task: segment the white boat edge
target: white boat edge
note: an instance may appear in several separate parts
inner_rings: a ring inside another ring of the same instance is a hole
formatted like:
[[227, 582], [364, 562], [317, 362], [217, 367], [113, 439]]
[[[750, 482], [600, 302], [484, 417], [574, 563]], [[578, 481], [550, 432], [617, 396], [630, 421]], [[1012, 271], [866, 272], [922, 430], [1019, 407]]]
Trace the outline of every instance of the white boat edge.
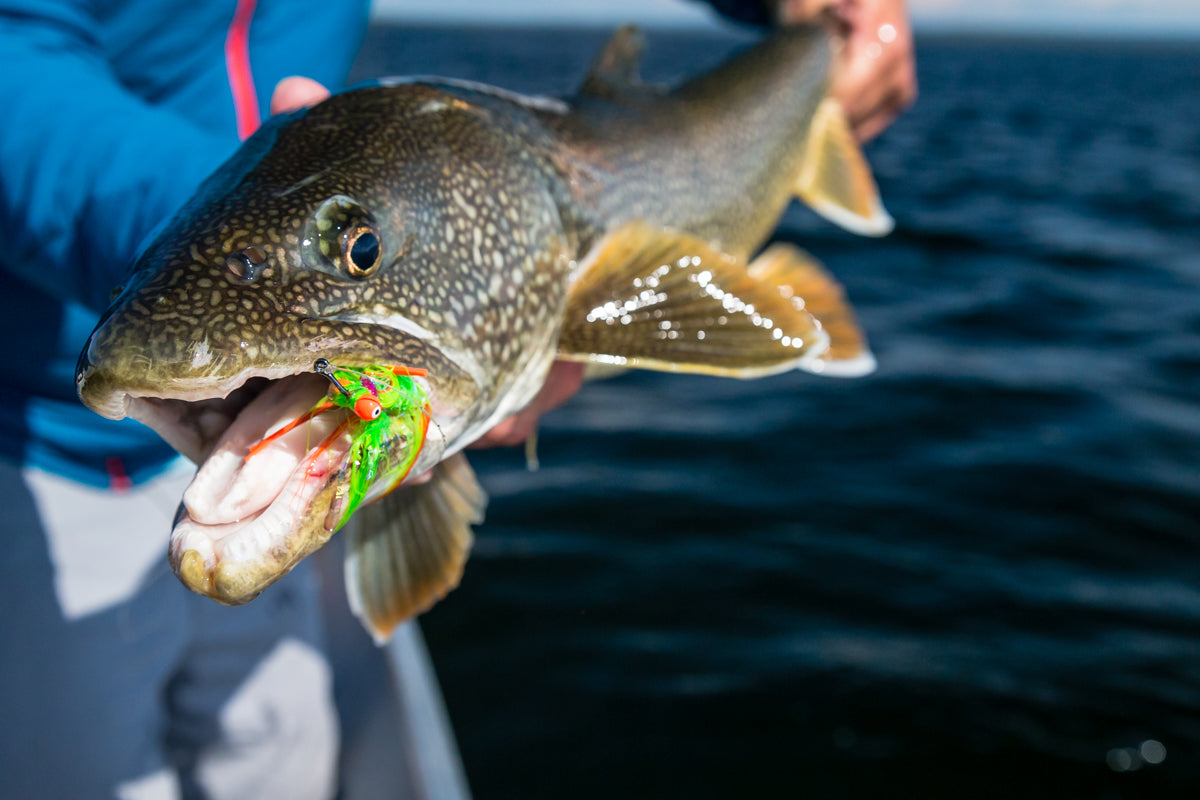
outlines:
[[404, 742], [411, 750], [409, 759], [423, 800], [470, 800], [471, 796], [461, 758], [426, 644], [416, 620], [410, 620], [398, 628], [384, 649], [399, 705], [399, 723], [404, 732]]

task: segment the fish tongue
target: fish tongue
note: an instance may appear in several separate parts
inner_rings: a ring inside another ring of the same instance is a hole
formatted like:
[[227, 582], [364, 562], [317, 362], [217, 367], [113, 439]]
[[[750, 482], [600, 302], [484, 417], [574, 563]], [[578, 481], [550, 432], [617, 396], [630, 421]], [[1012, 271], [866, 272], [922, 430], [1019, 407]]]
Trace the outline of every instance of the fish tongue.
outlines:
[[344, 412], [334, 411], [318, 416], [268, 443], [252, 455], [248, 452], [257, 443], [310, 410], [328, 390], [328, 383], [322, 376], [307, 374], [273, 382], [240, 413], [202, 465], [184, 495], [183, 501], [193, 521], [206, 525], [220, 525], [245, 519], [263, 510], [277, 497], [311, 448], [323, 441], [345, 417]]

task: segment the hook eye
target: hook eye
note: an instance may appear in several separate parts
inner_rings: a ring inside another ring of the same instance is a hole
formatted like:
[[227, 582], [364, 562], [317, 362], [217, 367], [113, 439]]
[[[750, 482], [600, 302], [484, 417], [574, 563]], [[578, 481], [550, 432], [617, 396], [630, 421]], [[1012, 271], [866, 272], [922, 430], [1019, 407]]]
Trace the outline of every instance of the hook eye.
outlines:
[[333, 372], [333, 368], [327, 359], [321, 358], [314, 361], [313, 370], [327, 378], [340, 393], [347, 399], [352, 399], [352, 395], [335, 376]]

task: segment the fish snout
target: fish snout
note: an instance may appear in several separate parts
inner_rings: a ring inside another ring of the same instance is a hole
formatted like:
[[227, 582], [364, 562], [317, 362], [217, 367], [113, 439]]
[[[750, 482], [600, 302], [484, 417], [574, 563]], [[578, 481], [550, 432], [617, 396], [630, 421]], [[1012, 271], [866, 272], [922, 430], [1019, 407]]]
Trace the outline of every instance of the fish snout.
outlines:
[[77, 395], [85, 406], [104, 417], [111, 419], [121, 419], [127, 416], [128, 395], [119, 390], [109, 374], [86, 361], [86, 350], [80, 359], [75, 378]]
[[77, 361], [75, 378], [77, 392], [85, 405], [106, 417], [119, 418], [124, 416], [128, 394], [156, 394], [162, 390], [163, 380], [182, 377], [177, 367], [179, 342], [167, 332], [160, 333], [134, 317], [140, 316], [110, 310], [90, 336]]
[[121, 419], [127, 415], [128, 395], [128, 377], [145, 371], [150, 362], [150, 355], [135, 343], [126, 345], [115, 342], [111, 331], [102, 323], [89, 338], [77, 361], [75, 379], [76, 391], [83, 404], [100, 415], [112, 419]]

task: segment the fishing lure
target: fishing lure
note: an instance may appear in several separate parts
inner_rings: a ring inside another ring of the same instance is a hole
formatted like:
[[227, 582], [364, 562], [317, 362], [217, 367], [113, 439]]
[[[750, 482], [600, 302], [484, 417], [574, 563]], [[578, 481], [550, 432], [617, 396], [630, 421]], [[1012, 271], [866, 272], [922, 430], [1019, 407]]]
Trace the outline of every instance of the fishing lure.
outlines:
[[[371, 487], [380, 481], [386, 483], [389, 492], [407, 476], [424, 444], [430, 418], [430, 410], [426, 390], [414, 378], [427, 376], [427, 370], [398, 366], [369, 365], [358, 369], [336, 366], [322, 358], [315, 361], [313, 369], [331, 382], [331, 392], [307, 412], [253, 446], [246, 456], [247, 461], [271, 442], [319, 415], [341, 408], [352, 412], [308, 457], [315, 460], [347, 429], [352, 429], [353, 441], [349, 451], [346, 469], [350, 477], [335, 503], [344, 503], [344, 511], [336, 528], [341, 527], [362, 503]], [[399, 448], [392, 447], [398, 439], [403, 441]], [[403, 455], [393, 458], [393, 448]]]

